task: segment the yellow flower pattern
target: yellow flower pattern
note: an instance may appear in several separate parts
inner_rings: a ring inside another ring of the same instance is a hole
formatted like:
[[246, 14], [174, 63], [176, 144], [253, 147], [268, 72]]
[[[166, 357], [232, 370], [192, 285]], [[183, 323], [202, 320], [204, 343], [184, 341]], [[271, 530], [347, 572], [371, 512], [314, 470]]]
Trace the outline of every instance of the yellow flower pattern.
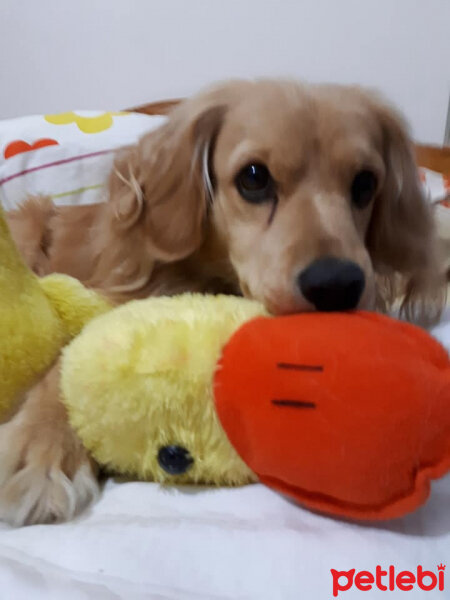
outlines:
[[44, 118], [47, 122], [56, 125], [64, 125], [72, 123], [76, 123], [77, 127], [83, 132], [89, 134], [98, 133], [109, 129], [113, 124], [113, 117], [126, 115], [126, 112], [105, 112], [96, 116], [81, 116], [72, 111], [68, 112], [55, 114], [45, 115]]

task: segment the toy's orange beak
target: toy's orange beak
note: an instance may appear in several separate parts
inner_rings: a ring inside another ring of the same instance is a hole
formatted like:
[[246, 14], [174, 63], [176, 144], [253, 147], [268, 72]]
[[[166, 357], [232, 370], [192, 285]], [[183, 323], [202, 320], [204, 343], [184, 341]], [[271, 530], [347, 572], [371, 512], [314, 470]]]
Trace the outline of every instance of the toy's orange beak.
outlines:
[[[216, 407], [222, 425], [235, 449], [262, 482], [315, 509], [356, 518], [390, 518], [412, 510], [427, 498], [430, 478], [441, 476], [450, 466], [450, 381], [449, 360], [443, 348], [422, 331], [378, 315], [357, 313], [352, 315], [340, 314], [308, 314], [271, 319], [262, 317], [246, 324], [234, 335], [225, 348], [215, 376]], [[425, 414], [430, 420], [426, 428], [423, 422]], [[435, 403], [430, 415], [430, 397]]]

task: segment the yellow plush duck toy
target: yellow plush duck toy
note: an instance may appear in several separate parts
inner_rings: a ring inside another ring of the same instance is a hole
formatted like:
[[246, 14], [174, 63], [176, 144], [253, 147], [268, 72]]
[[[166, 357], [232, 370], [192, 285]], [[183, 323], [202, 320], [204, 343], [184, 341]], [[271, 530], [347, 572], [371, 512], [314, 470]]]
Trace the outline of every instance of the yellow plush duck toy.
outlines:
[[13, 241], [0, 206], [0, 334], [2, 341], [0, 345], [0, 420], [6, 416], [20, 398], [21, 394], [31, 386], [39, 375], [45, 371], [53, 362], [64, 344], [81, 331], [85, 323], [95, 316], [108, 310], [109, 304], [96, 293], [88, 290], [79, 282], [65, 275], [52, 275], [42, 279], [37, 278], [24, 264]]
[[153, 298], [130, 302], [94, 319], [64, 350], [61, 371], [61, 392], [73, 426], [96, 460], [109, 471], [168, 484], [239, 485], [259, 481], [312, 509], [357, 520], [390, 519], [404, 515], [426, 502], [432, 480], [441, 477], [450, 470], [450, 359], [446, 350], [424, 330], [376, 313], [309, 313], [271, 317], [259, 303], [244, 298], [187, 294], [170, 298]]

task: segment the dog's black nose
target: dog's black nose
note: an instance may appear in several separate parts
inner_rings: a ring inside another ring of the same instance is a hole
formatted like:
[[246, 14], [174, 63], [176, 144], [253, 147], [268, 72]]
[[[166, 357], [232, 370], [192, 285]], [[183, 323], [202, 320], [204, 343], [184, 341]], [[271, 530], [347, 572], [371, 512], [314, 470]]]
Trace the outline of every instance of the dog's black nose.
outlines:
[[303, 295], [318, 311], [336, 311], [356, 309], [365, 285], [365, 278], [363, 270], [354, 262], [329, 257], [316, 260], [311, 264], [298, 276], [298, 284]]

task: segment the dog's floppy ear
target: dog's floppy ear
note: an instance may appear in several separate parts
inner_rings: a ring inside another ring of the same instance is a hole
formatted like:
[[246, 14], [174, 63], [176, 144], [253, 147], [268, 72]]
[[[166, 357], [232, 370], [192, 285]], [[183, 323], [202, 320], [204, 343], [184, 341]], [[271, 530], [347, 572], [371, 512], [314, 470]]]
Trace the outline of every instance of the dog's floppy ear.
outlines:
[[110, 203], [117, 226], [128, 229], [138, 226], [144, 228], [146, 248], [156, 260], [173, 261], [186, 257], [197, 249], [202, 242], [204, 226], [211, 189], [209, 184], [208, 161], [212, 147], [226, 109], [223, 104], [218, 104], [215, 96], [206, 96], [187, 101], [174, 110], [165, 124], [143, 137], [138, 145], [123, 152], [116, 159], [110, 182]]
[[[426, 200], [419, 177], [418, 169], [416, 165], [414, 148], [410, 139], [407, 127], [402, 118], [392, 108], [380, 103], [374, 103], [374, 110], [382, 129], [384, 161], [386, 170], [384, 184], [380, 194], [376, 200], [368, 234], [368, 246], [376, 271], [387, 278], [389, 283], [401, 276], [404, 299], [403, 307], [410, 318], [424, 319], [424, 313], [432, 310], [432, 305], [439, 294], [438, 288], [441, 282], [438, 271], [434, 220], [431, 206]], [[420, 308], [411, 306], [419, 300]]]
[[139, 165], [139, 157], [138, 146], [123, 147], [116, 153], [113, 168], [109, 180], [108, 190], [109, 194], [109, 204], [112, 210], [111, 218], [122, 229], [129, 229], [137, 222], [142, 215], [143, 203], [143, 194], [141, 185], [138, 179]]

